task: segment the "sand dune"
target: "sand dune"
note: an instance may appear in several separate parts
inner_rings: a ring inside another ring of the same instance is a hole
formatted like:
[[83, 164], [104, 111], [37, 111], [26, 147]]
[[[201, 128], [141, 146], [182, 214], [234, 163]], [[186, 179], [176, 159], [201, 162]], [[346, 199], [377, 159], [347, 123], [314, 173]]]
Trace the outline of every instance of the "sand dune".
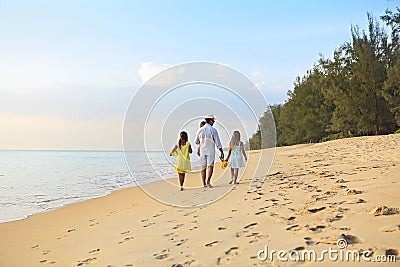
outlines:
[[[228, 185], [229, 175], [217, 168], [215, 188], [209, 189], [198, 187], [200, 180], [198, 173], [187, 176], [187, 190], [179, 192], [177, 187], [171, 185], [172, 191], [165, 190], [165, 181], [148, 185], [152, 192], [163, 192], [169, 196], [176, 196], [180, 203], [186, 203], [190, 206], [201, 201], [211, 201], [224, 192], [229, 193], [211, 204], [193, 208], [176, 207], [164, 204], [150, 197], [138, 187], [115, 192], [108, 196], [75, 204], [49, 212], [32, 216], [24, 220], [0, 224], [0, 266], [207, 266], [289, 266], [299, 264], [291, 261], [284, 263], [277, 259], [263, 261], [258, 258], [260, 250], [269, 249], [301, 252], [307, 250], [321, 251], [330, 247], [336, 249], [338, 240], [344, 240], [348, 246], [342, 250], [372, 251], [372, 260], [381, 255], [394, 255], [397, 263], [375, 263], [374, 266], [397, 266], [400, 259], [400, 185], [400, 135], [390, 135], [344, 139], [324, 143], [300, 145], [278, 148], [271, 170], [263, 176], [251, 176], [257, 162], [257, 152], [253, 152], [245, 173], [237, 186]], [[327, 258], [321, 263], [306, 261], [300, 264], [308, 266], [338, 265]], [[354, 266], [363, 266], [362, 262], [355, 263], [339, 262]]]

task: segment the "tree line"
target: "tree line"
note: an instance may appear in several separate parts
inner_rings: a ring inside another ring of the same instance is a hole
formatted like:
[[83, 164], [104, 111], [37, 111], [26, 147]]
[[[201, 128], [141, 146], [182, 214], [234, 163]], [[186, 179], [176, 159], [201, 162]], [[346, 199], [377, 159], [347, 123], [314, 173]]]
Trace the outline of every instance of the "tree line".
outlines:
[[395, 12], [388, 10], [378, 20], [368, 13], [368, 30], [362, 30], [357, 26], [351, 26], [351, 40], [339, 46], [333, 53], [333, 58], [325, 58], [321, 56], [312, 69], [308, 70], [304, 76], [296, 78], [293, 91], [289, 90], [286, 102], [268, 107], [268, 111], [260, 118], [258, 131], [249, 139], [250, 149], [256, 149], [270, 147], [275, 145], [270, 137], [275, 133], [271, 128], [275, 121], [276, 133], [276, 146], [289, 145], [308, 142], [317, 142], [339, 138], [366, 135], [373, 135], [393, 133], [400, 125], [400, 8], [396, 8]]

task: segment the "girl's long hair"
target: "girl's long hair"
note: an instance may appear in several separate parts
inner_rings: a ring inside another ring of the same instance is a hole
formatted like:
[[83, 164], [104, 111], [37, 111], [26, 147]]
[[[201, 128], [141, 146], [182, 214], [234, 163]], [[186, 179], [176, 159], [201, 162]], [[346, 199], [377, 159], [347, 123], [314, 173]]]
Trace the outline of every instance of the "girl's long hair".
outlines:
[[240, 132], [238, 131], [234, 131], [231, 139], [231, 146], [239, 146], [240, 144]]
[[180, 137], [178, 142], [179, 148], [180, 150], [182, 143], [185, 143], [185, 145], [188, 140], [188, 136], [187, 132], [183, 131], [181, 132], [180, 133]]

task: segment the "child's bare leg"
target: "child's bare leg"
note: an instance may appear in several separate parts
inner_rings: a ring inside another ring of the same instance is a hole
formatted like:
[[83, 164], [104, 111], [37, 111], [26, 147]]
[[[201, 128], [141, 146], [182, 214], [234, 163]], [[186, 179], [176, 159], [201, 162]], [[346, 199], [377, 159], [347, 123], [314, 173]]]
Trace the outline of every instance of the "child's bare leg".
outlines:
[[229, 184], [232, 184], [234, 180], [234, 168], [231, 168], [231, 182], [230, 180]]
[[183, 190], [183, 186], [185, 177], [185, 173], [178, 173], [179, 178], [180, 188], [181, 192]]
[[235, 168], [234, 171], [234, 184], [238, 183], [237, 182], [237, 181], [238, 176], [239, 168]]

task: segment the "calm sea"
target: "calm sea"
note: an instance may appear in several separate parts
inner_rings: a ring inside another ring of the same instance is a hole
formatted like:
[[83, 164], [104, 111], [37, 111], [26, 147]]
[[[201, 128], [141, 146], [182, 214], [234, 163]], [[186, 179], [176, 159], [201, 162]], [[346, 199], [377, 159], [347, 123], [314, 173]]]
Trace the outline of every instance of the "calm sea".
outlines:
[[[136, 186], [135, 180], [131, 177], [126, 166], [123, 152], [117, 151], [4, 151], [0, 151], [0, 223], [24, 218], [29, 215], [53, 209], [71, 203], [106, 195], [116, 190], [129, 187]], [[143, 152], [131, 152], [134, 159], [132, 167], [136, 179], [140, 179], [145, 182], [150, 182], [161, 179], [160, 175], [168, 177], [174, 177], [173, 167], [162, 152], [149, 152], [153, 164], [157, 166], [157, 171], [147, 162], [147, 154]]]

